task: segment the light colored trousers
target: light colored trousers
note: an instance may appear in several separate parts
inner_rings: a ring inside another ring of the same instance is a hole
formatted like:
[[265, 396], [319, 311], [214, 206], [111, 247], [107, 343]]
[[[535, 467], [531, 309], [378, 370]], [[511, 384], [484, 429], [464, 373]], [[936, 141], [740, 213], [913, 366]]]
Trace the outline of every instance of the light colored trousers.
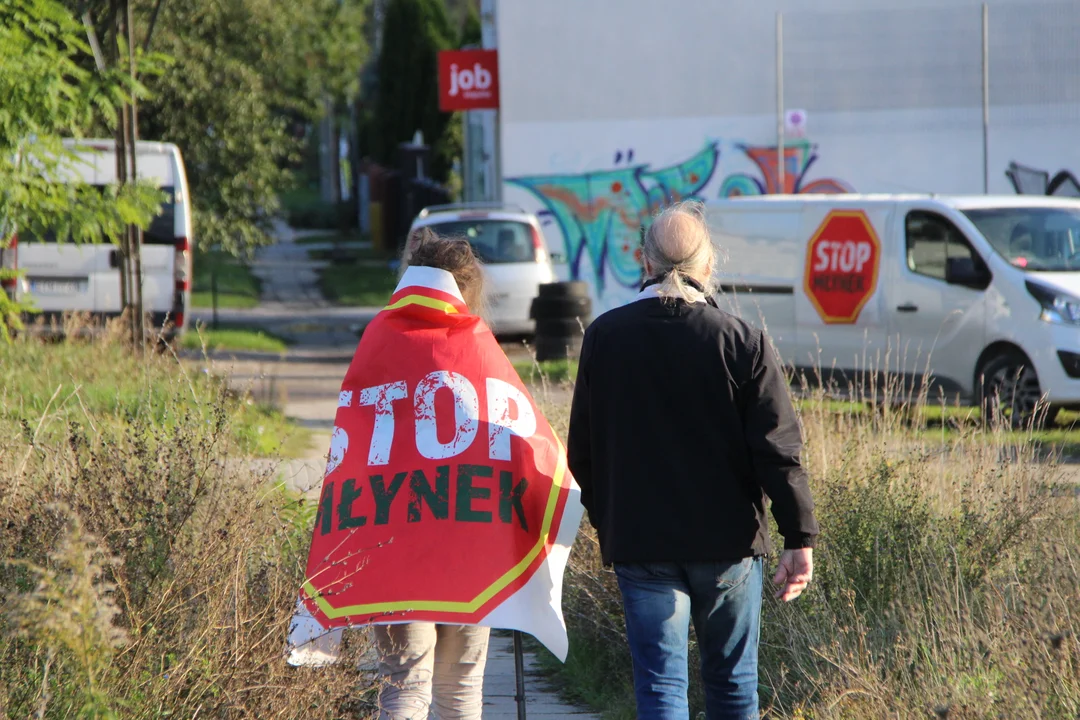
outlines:
[[379, 720], [423, 720], [429, 717], [429, 709], [433, 704], [435, 715], [439, 720], [479, 720], [482, 716], [482, 689], [490, 629], [485, 627], [449, 625], [419, 622], [373, 627], [379, 658], [379, 669], [385, 680], [379, 696], [380, 711]]

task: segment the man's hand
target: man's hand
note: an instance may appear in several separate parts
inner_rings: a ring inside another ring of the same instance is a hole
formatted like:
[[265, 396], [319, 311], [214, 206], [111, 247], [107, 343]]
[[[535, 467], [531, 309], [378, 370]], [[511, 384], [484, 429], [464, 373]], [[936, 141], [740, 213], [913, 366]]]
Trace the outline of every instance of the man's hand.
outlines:
[[773, 580], [774, 584], [782, 587], [775, 593], [775, 597], [785, 602], [789, 602], [799, 597], [812, 579], [813, 571], [812, 548], [784, 550], [780, 558], [779, 566]]

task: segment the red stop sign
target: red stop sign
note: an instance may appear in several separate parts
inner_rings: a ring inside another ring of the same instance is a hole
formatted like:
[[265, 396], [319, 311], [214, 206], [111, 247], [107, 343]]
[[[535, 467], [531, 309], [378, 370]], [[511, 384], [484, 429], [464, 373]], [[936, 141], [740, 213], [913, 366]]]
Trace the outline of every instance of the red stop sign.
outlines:
[[804, 289], [823, 321], [828, 324], [851, 324], [856, 322], [862, 309], [875, 291], [880, 261], [880, 242], [865, 212], [858, 210], [834, 210], [828, 214], [809, 242], [806, 261]]

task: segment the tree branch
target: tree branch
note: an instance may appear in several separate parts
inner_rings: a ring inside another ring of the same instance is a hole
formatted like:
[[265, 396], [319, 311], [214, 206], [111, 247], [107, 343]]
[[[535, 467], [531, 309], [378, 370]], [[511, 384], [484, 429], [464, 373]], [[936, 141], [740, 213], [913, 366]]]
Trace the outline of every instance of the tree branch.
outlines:
[[147, 33], [142, 46], [142, 49], [144, 53], [148, 50], [160, 11], [165, 0], [157, 0], [153, 11], [151, 17]]
[[[90, 12], [88, 9], [81, 13], [82, 21], [86, 29], [88, 40], [99, 72], [104, 73], [106, 69], [104, 59], [98, 39], [92, 20]], [[85, 2], [81, 5], [85, 6]]]

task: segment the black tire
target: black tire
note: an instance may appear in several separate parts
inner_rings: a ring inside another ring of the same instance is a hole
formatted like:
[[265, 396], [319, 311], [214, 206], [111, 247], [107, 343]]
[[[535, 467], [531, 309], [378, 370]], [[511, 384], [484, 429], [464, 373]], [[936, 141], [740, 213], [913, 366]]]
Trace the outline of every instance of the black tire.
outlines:
[[541, 336], [552, 337], [579, 337], [583, 335], [583, 329], [587, 324], [579, 318], [543, 318], [536, 321], [535, 335], [539, 337]]
[[581, 281], [570, 281], [568, 282], [562, 282], [543, 284], [539, 285], [539, 290], [538, 297], [545, 298], [589, 298], [589, 288], [588, 283]]
[[554, 298], [536, 297], [532, 303], [530, 317], [537, 320], [548, 318], [561, 319], [576, 317], [587, 317], [591, 311], [591, 301], [587, 298]]
[[984, 424], [990, 427], [1006, 426], [1015, 429], [1044, 426], [1053, 420], [1049, 415], [1049, 409], [1042, 399], [1042, 393], [1037, 375], [1029, 359], [1022, 353], [1016, 350], [1006, 350], [984, 362], [977, 375], [977, 386], [979, 390], [979, 404]]
[[534, 348], [536, 359], [540, 361], [557, 360], [575, 358], [580, 354], [582, 337], [558, 337], [537, 335], [534, 341]]

